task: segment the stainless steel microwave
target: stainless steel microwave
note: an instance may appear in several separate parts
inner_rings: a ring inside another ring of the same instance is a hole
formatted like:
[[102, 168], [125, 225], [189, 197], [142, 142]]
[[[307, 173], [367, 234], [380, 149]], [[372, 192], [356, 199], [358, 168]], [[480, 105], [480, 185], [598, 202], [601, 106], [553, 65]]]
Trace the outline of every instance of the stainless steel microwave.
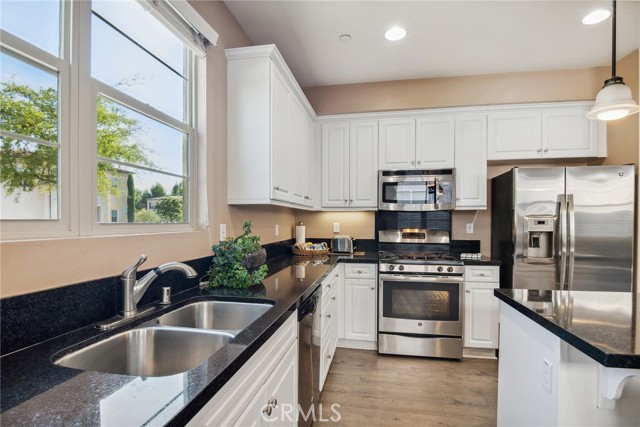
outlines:
[[443, 169], [441, 170], [407, 170], [379, 171], [379, 183], [378, 206], [379, 210], [392, 211], [418, 211], [451, 210], [455, 209], [455, 169]]

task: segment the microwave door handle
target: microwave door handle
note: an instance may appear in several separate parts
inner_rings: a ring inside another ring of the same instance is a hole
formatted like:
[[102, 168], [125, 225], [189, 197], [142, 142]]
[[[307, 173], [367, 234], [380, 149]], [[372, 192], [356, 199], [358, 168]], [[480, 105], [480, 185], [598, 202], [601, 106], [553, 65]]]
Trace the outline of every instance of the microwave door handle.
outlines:
[[560, 194], [558, 197], [558, 224], [559, 232], [558, 238], [557, 236], [560, 255], [559, 266], [559, 273], [558, 290], [565, 290], [566, 286], [567, 260], [567, 202], [565, 194]]

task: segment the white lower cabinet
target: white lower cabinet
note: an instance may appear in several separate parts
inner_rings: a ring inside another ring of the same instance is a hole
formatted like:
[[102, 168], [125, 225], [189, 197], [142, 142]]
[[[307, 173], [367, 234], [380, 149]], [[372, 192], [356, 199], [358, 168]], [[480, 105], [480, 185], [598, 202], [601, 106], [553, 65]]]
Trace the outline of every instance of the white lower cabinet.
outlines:
[[342, 298], [342, 265], [338, 264], [332, 271], [326, 279], [322, 282], [321, 286], [323, 287], [320, 308], [320, 328], [321, 332], [320, 347], [320, 370], [319, 374], [320, 384], [320, 389], [322, 390], [336, 350], [339, 331], [339, 299]]
[[342, 319], [344, 327], [344, 340], [350, 340], [376, 342], [377, 334], [376, 327], [377, 289], [376, 270], [377, 264], [345, 264], [344, 299], [344, 309]]
[[274, 425], [292, 427], [297, 425], [298, 352], [297, 329], [297, 313], [293, 313], [290, 317], [274, 334], [245, 364], [187, 425], [192, 426], [236, 426], [240, 427], [251, 426], [270, 426]]
[[464, 303], [464, 347], [471, 348], [498, 349], [499, 343], [499, 321], [498, 300], [494, 295], [493, 290], [499, 287], [499, 266], [465, 266]]

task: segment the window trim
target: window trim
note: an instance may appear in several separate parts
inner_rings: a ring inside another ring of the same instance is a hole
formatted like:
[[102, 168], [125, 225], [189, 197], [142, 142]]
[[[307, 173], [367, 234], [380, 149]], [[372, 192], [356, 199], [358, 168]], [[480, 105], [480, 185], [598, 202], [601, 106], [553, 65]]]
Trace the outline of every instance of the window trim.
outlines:
[[[60, 67], [64, 64], [64, 70], [59, 70], [60, 103], [59, 120], [60, 180], [59, 184], [60, 220], [0, 220], [0, 241], [35, 239], [129, 235], [200, 231], [206, 229], [207, 220], [206, 193], [206, 165], [204, 142], [206, 119], [206, 91], [202, 90], [206, 85], [206, 61], [193, 52], [189, 52], [186, 69], [188, 97], [185, 103], [187, 124], [91, 77], [90, 69], [91, 53], [91, 1], [61, 0], [61, 59], [0, 29], [1, 46], [51, 68], [48, 60]], [[187, 222], [178, 224], [102, 223], [96, 222], [97, 180], [97, 147], [96, 132], [97, 98], [99, 94], [186, 134], [188, 138], [188, 150], [185, 160], [186, 179], [189, 193], [188, 203], [185, 207]], [[88, 185], [80, 185], [81, 177]], [[66, 58], [76, 58], [71, 64]], [[77, 119], [78, 125], [70, 126]], [[75, 31], [71, 32], [71, 26], [75, 26]]]

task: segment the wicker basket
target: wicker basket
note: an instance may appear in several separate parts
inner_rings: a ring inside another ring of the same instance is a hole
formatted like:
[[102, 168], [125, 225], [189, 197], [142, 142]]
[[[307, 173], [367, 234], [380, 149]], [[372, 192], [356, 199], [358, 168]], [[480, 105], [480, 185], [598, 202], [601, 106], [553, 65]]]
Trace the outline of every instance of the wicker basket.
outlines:
[[311, 257], [325, 256], [329, 254], [330, 250], [327, 248], [328, 249], [318, 250], [305, 250], [300, 247], [301, 246], [296, 245], [292, 245], [291, 247], [293, 254], [300, 256]]

